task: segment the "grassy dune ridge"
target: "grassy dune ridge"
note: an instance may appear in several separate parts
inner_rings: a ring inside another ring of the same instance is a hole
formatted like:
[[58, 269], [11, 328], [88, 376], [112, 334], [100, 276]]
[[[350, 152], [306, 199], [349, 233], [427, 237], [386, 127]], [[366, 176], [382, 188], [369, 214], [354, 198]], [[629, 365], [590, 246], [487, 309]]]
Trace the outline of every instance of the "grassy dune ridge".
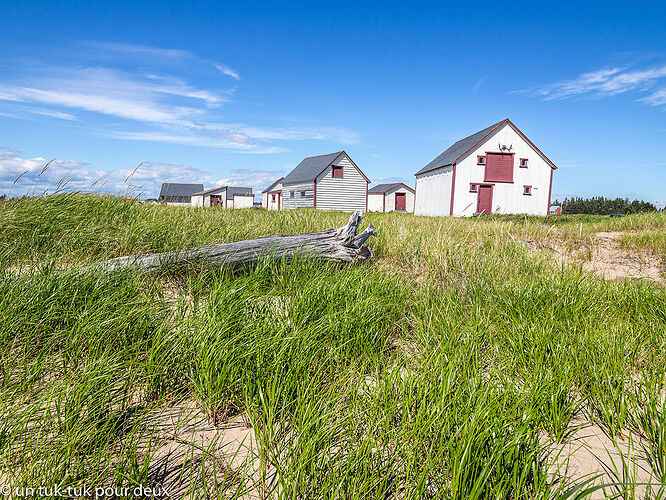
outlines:
[[[634, 438], [656, 481], [666, 482], [666, 417], [663, 413], [666, 351], [666, 294], [663, 287], [638, 281], [607, 282], [532, 249], [528, 241], [584, 242], [600, 231], [634, 231], [663, 236], [666, 220], [660, 213], [615, 219], [600, 217], [483, 217], [475, 219], [423, 218], [402, 214], [368, 214], [380, 236], [370, 241], [376, 258], [370, 264], [341, 269], [302, 260], [291, 265], [262, 263], [244, 274], [197, 267], [150, 276], [72, 272], [67, 267], [137, 252], [162, 251], [273, 234], [291, 234], [343, 225], [349, 214], [302, 211], [187, 209], [129, 203], [117, 198], [70, 194], [43, 199], [3, 201], [0, 210], [0, 482], [29, 486], [133, 485], [163, 482], [155, 463], [169, 437], [159, 416], [169, 409], [190, 405], [217, 429], [242, 416], [256, 437], [255, 455], [240, 463], [221, 442], [189, 443], [193, 458], [180, 463], [179, 484], [191, 497], [376, 498], [553, 498], [574, 487], [576, 481], [549, 469], [545, 451], [571, 437], [573, 418], [583, 412], [617, 442]], [[663, 252], [663, 237], [649, 237], [650, 243], [635, 246]], [[608, 489], [631, 497], [632, 485]], [[648, 494], [655, 498], [666, 492], [655, 487]]]

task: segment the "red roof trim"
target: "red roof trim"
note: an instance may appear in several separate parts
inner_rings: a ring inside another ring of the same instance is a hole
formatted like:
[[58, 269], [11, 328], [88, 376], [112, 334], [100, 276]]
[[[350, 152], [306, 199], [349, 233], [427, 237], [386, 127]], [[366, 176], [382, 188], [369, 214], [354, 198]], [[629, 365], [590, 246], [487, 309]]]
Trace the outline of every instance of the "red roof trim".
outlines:
[[401, 182], [395, 184], [390, 188], [384, 191], [379, 191], [369, 192], [370, 195], [375, 194], [383, 194], [388, 192], [394, 189], [398, 186], [402, 186], [409, 190], [413, 193], [415, 193], [415, 189], [412, 188]]
[[224, 186], [220, 187], [214, 188], [207, 190], [205, 190], [200, 192], [194, 193], [189, 196], [202, 195], [206, 196], [205, 195], [218, 191], [225, 190], [229, 187], [227, 186]]
[[508, 117], [502, 121], [484, 137], [453, 162], [453, 164], [457, 163], [477, 148], [477, 147], [507, 124], [511, 126], [537, 153], [550, 165], [553, 170], [557, 169], [553, 162], [530, 141], [511, 121]]

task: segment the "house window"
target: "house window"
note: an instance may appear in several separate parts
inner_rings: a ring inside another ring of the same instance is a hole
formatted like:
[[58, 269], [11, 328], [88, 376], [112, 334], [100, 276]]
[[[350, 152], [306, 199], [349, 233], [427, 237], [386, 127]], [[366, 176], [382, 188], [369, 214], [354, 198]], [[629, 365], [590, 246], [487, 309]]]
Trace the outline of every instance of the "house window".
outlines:
[[471, 183], [470, 186], [470, 192], [476, 193], [477, 191], [478, 193], [478, 184]]
[[502, 182], [513, 183], [513, 167], [514, 157], [513, 153], [486, 153], [485, 174], [484, 182]]
[[290, 192], [290, 198], [294, 199], [293, 198], [295, 197], [295, 193], [292, 189]]
[[275, 202], [276, 200], [276, 195], [274, 194], [272, 194], [272, 202]]
[[485, 165], [486, 161], [486, 157], [481, 155], [478, 155], [477, 158], [477, 165]]
[[524, 158], [521, 158], [520, 161], [520, 165], [519, 163], [520, 168], [527, 168], [528, 166], [528, 159]]
[[306, 191], [301, 191], [300, 195], [301, 197], [305, 197], [306, 195]]
[[343, 167], [341, 166], [333, 166], [332, 169], [332, 177], [335, 178], [343, 178]]
[[524, 185], [523, 188], [523, 195], [531, 195], [532, 193], [532, 186], [528, 185]]

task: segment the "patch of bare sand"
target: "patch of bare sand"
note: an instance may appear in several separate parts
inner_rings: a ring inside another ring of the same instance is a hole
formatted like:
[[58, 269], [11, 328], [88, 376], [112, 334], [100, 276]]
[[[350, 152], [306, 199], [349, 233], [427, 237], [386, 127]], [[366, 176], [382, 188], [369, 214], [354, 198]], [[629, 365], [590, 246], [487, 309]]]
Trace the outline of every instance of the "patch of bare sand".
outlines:
[[[571, 436], [562, 443], [550, 445], [548, 456], [548, 471], [551, 478], [560, 477], [568, 486], [597, 478], [585, 487], [608, 485], [584, 498], [601, 499], [616, 495], [622, 491], [633, 491], [635, 498], [646, 498], [649, 489], [644, 483], [657, 484], [657, 480], [652, 473], [649, 465], [641, 453], [641, 442], [638, 436], [634, 436], [633, 440], [617, 437], [615, 443], [597, 424], [592, 422], [583, 414], [577, 414], [570, 424]], [[652, 496], [659, 491], [659, 486], [652, 486]], [[643, 483], [632, 486], [630, 483]]]
[[547, 244], [530, 242], [533, 247], [545, 248], [556, 254], [561, 261], [571, 264], [581, 264], [585, 271], [592, 272], [608, 280], [616, 280], [639, 279], [661, 284], [666, 283], [662, 274], [662, 262], [658, 256], [648, 253], [643, 253], [622, 247], [621, 242], [623, 232], [597, 232], [591, 246], [585, 245], [576, 251], [570, 251], [560, 244]]
[[157, 442], [151, 443], [148, 475], [151, 480], [170, 489], [171, 498], [198, 498], [205, 496], [217, 497], [216, 493], [240, 492], [242, 498], [253, 499], [262, 498], [261, 473], [257, 438], [245, 415], [241, 414], [223, 424], [214, 426], [192, 401], [156, 411], [150, 420], [150, 427], [155, 430], [154, 438]]

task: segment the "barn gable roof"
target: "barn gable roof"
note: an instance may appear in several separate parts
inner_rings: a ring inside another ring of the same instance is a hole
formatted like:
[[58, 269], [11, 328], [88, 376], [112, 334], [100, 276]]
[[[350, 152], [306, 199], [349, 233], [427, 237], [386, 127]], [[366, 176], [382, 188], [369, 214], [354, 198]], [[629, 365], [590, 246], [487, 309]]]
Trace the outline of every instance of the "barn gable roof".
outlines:
[[373, 187], [368, 190], [368, 194], [382, 194], [390, 191], [398, 187], [403, 187], [407, 189], [412, 192], [415, 192], [414, 189], [401, 182], [396, 183], [389, 183], [379, 184]]
[[332, 153], [305, 158], [282, 180], [283, 184], [289, 184], [298, 182], [313, 181], [331, 165], [342, 155], [345, 155], [358, 170], [368, 183], [370, 181], [344, 150]]
[[418, 175], [446, 166], [456, 163], [465, 157], [484, 141], [500, 130], [503, 126], [507, 124], [513, 128], [553, 169], [557, 168], [508, 118], [507, 118], [482, 130], [460, 140], [455, 143], [433, 160], [415, 174]]
[[252, 196], [252, 187], [247, 187], [227, 186], [227, 200], [233, 200], [234, 195], [247, 196]]
[[160, 197], [186, 197], [190, 196], [195, 193], [203, 191], [205, 185], [201, 184], [171, 183], [164, 182], [161, 187]]
[[281, 177], [274, 182], [264, 190], [263, 189], [262, 193], [266, 193], [270, 191], [284, 179], [284, 177]]

